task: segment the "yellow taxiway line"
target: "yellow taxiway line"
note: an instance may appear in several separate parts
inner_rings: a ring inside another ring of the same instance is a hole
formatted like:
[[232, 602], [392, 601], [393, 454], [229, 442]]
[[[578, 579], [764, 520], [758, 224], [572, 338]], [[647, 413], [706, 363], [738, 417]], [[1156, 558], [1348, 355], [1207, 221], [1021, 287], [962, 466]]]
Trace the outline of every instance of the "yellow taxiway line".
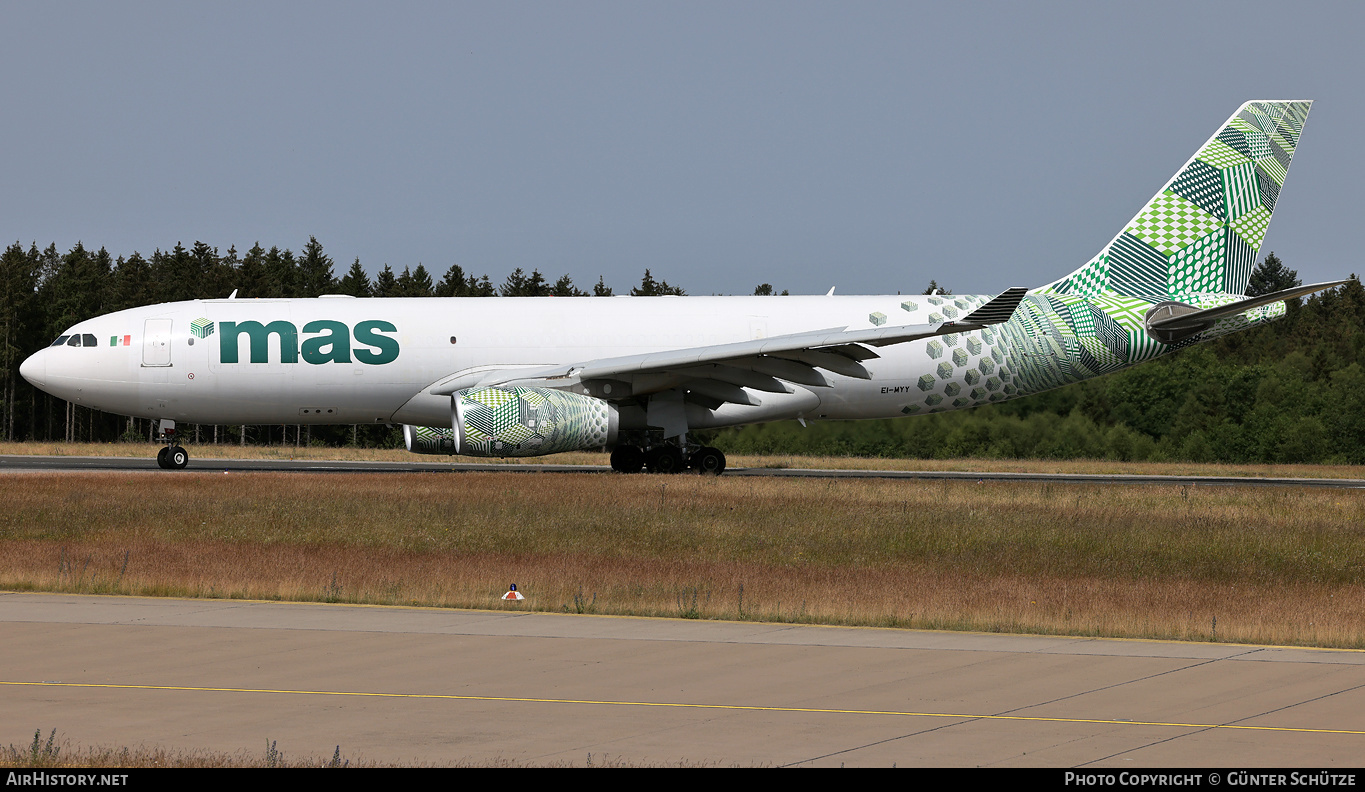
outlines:
[[235, 693], [433, 700], [563, 704], [599, 706], [646, 707], [710, 710], [909, 717], [1056, 723], [1075, 723], [1122, 726], [1140, 726], [1203, 729], [1219, 729], [1297, 733], [1365, 735], [1365, 730], [1327, 729], [1229, 724], [1123, 720], [1095, 718], [1071, 718], [1038, 716], [820, 708], [661, 702], [651, 702], [439, 694], [200, 687], [192, 686], [131, 685], [87, 683], [1, 681], [0, 685], [125, 690]]

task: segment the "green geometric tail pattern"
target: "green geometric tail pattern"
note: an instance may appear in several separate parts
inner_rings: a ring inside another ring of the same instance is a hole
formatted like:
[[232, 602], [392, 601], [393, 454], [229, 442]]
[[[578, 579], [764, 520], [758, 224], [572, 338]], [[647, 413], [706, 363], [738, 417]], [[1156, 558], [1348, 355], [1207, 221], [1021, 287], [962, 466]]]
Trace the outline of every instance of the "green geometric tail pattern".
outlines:
[[[1031, 291], [1008, 322], [964, 335], [963, 354], [945, 355], [945, 348], [936, 339], [925, 343], [923, 363], [928, 371], [909, 389], [900, 413], [910, 415], [957, 409], [1036, 393], [1113, 371], [1284, 315], [1285, 303], [1277, 302], [1218, 320], [1209, 329], [1172, 344], [1158, 342], [1145, 330], [1145, 316], [1156, 303], [1171, 300], [1202, 308], [1226, 305], [1243, 297], [1311, 105], [1310, 101], [1255, 101], [1242, 105], [1100, 253], [1067, 277]], [[955, 297], [974, 304], [987, 297]], [[908, 302], [903, 310], [914, 312], [919, 306]], [[941, 321], [934, 314], [919, 321]]]
[[1094, 297], [1110, 294], [1153, 302], [1172, 300], [1193, 304], [1212, 294], [1245, 294], [1252, 264], [1257, 256], [1311, 105], [1311, 101], [1255, 101], [1244, 104], [1195, 154], [1105, 248], [1079, 270], [1033, 293]]

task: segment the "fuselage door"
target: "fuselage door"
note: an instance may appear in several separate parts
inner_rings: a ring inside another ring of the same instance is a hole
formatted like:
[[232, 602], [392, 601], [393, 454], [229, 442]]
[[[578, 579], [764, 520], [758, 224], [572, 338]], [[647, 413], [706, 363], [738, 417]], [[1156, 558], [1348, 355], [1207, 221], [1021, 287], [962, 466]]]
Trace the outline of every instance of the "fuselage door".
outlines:
[[143, 359], [142, 366], [147, 367], [162, 367], [171, 366], [171, 335], [172, 319], [166, 318], [154, 318], [145, 320], [144, 330]]

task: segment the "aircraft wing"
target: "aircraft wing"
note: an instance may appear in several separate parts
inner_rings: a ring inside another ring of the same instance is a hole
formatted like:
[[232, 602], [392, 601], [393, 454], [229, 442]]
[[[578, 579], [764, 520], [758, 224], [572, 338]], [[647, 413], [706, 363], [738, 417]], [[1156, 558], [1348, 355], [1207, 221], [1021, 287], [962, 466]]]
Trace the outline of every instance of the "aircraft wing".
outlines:
[[683, 387], [701, 402], [752, 404], [759, 402], [743, 388], [775, 393], [792, 393], [787, 381], [820, 388], [832, 385], [821, 370], [856, 378], [871, 379], [862, 361], [879, 357], [870, 347], [880, 347], [930, 337], [976, 330], [1008, 321], [1028, 290], [1024, 288], [1011, 288], [957, 321], [864, 329], [832, 328], [739, 342], [598, 359], [548, 367], [502, 368], [460, 374], [435, 383], [428, 391], [434, 395], [447, 395], [469, 387], [518, 386], [560, 389], [595, 384], [590, 391], [612, 401]]

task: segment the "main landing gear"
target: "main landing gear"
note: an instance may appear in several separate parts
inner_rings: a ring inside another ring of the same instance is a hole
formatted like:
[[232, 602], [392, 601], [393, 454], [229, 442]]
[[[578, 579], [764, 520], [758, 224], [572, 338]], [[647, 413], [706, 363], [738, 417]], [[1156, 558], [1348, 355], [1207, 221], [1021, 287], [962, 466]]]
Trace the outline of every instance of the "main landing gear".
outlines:
[[160, 426], [161, 431], [160, 438], [167, 444], [158, 451], [156, 458], [158, 466], [163, 469], [172, 470], [184, 469], [190, 459], [188, 453], [179, 443], [176, 433], [174, 420], [162, 420]]
[[725, 455], [718, 449], [711, 447], [699, 447], [684, 456], [683, 446], [668, 444], [663, 444], [643, 449], [637, 445], [617, 445], [611, 454], [611, 466], [614, 471], [625, 473], [638, 473], [646, 469], [649, 473], [664, 474], [680, 473], [688, 470], [703, 475], [720, 475], [726, 467]]

